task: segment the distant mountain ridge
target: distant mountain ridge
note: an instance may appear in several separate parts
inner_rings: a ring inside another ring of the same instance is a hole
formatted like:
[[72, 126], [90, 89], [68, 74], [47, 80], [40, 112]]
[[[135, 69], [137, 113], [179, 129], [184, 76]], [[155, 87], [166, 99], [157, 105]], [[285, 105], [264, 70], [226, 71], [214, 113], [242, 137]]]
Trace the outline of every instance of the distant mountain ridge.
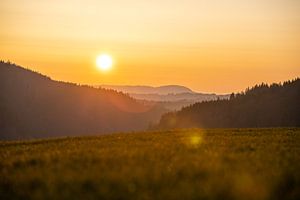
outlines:
[[178, 102], [183, 101], [195, 103], [198, 102], [213, 100], [222, 99], [228, 99], [229, 97], [229, 95], [220, 95], [212, 94], [192, 93], [179, 93], [177, 94], [169, 94], [165, 95], [153, 94], [128, 94], [132, 97], [136, 99], [143, 100], [143, 99], [146, 100], [160, 102]]
[[195, 92], [188, 88], [184, 86], [176, 85], [168, 85], [156, 87], [150, 86], [142, 86], [116, 85], [98, 85], [101, 87], [107, 89], [111, 89], [123, 92], [123, 93], [136, 94], [153, 94], [166, 95], [171, 94], [190, 93], [195, 93]]
[[[100, 85], [101, 88], [111, 89], [122, 92], [138, 100], [145, 101], [155, 102], [161, 105], [165, 108], [169, 110], [177, 110], [182, 108], [182, 107], [190, 105], [199, 102], [214, 100], [221, 99], [228, 99], [230, 95], [224, 94], [226, 95], [219, 95], [212, 93], [211, 94], [207, 93], [199, 93], [195, 92], [188, 88], [184, 86], [176, 85], [169, 85], [157, 87], [147, 86], [132, 86], [110, 85]], [[148, 102], [143, 102], [146, 103]]]

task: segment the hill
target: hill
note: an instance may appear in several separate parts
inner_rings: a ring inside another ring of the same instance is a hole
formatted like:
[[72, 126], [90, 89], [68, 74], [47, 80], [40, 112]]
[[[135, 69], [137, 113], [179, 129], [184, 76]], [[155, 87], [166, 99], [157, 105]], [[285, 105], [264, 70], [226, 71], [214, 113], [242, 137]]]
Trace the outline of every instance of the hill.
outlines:
[[170, 94], [189, 93], [194, 93], [192, 90], [186, 87], [177, 85], [169, 85], [156, 87], [148, 86], [139, 86], [113, 85], [100, 85], [100, 87], [107, 89], [111, 89], [119, 91], [126, 93], [132, 94], [152, 94], [165, 95]]
[[270, 85], [264, 84], [258, 85], [239, 94], [232, 94], [228, 100], [227, 99], [197, 103], [186, 107], [177, 112], [171, 112], [163, 115], [159, 123], [156, 128], [164, 129], [186, 127], [213, 127], [217, 128], [234, 127], [300, 127], [300, 79], [294, 79], [296, 80], [284, 82], [283, 84], [274, 84]]
[[153, 106], [145, 106], [127, 95], [112, 90], [102, 89], [96, 89], [88, 86], [84, 86], [51, 80], [50, 78], [40, 74], [23, 68], [14, 64], [7, 63], [0, 61], [0, 68], [0, 139], [14, 139], [37, 138], [77, 135], [107, 133], [119, 131], [128, 131], [145, 129], [149, 123], [159, 119], [159, 117], [163, 111], [161, 108]]
[[229, 97], [229, 95], [220, 95], [212, 94], [192, 93], [187, 93], [169, 94], [165, 95], [153, 94], [140, 94], [130, 93], [132, 94], [128, 94], [132, 97], [139, 100], [145, 100], [159, 102], [169, 102], [173, 103], [186, 101], [184, 102], [190, 102], [190, 104], [192, 104], [198, 102], [214, 100], [221, 99], [228, 99]]
[[58, 199], [70, 200], [77, 199], [150, 199], [163, 200], [167, 199], [190, 200], [194, 199], [255, 200], [293, 200], [300, 199], [300, 129], [290, 128], [279, 129], [191, 129], [171, 131], [116, 134], [94, 137], [78, 137], [44, 140], [36, 140], [24, 142], [0, 142], [0, 199]]
[[100, 88], [112, 89], [121, 92], [125, 93], [134, 98], [141, 101], [146, 104], [155, 104], [160, 106], [170, 111], [174, 110], [178, 110], [185, 106], [193, 104], [198, 102], [221, 99], [228, 99], [230, 95], [223, 95], [200, 93], [195, 92], [188, 88], [183, 86], [173, 85], [156, 87], [146, 86], [133, 86], [101, 85]]

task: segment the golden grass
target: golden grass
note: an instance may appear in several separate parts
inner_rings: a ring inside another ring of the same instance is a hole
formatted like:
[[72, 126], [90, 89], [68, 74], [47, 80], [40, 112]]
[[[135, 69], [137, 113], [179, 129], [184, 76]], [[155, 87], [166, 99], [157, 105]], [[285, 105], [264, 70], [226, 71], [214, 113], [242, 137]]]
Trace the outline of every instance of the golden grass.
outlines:
[[277, 128], [273, 129], [190, 129], [159, 132], [125, 133], [101, 136], [37, 140], [25, 142], [0, 142], [0, 199], [246, 199], [300, 199], [300, 128]]

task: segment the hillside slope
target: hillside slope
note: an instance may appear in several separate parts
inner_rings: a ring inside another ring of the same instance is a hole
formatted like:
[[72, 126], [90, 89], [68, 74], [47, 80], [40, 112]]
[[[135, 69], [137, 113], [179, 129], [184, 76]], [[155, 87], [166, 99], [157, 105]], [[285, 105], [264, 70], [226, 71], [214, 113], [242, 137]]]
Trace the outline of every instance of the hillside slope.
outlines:
[[55, 81], [51, 80], [50, 78], [10, 63], [0, 62], [0, 139], [13, 139], [36, 138], [76, 135], [108, 133], [118, 131], [125, 131], [145, 129], [149, 123], [157, 120], [163, 111], [159, 108], [155, 107], [148, 107], [141, 104], [127, 95], [110, 90], [98, 89], [86, 86], [80, 86], [75, 84]]
[[111, 89], [119, 91], [126, 93], [133, 94], [153, 94], [164, 95], [171, 94], [190, 93], [194, 93], [192, 90], [186, 87], [178, 85], [168, 85], [156, 87], [148, 86], [129, 86], [123, 85], [125, 86], [119, 85], [100, 85], [100, 87], [107, 89]]
[[156, 128], [166, 129], [184, 127], [214, 127], [218, 128], [233, 127], [300, 127], [300, 79], [296, 79], [292, 81], [288, 81], [283, 84], [275, 84], [269, 85], [265, 84], [257, 85], [251, 89], [247, 89], [244, 93], [236, 94], [237, 95], [232, 94], [230, 100], [221, 100], [198, 103], [184, 108], [177, 112], [173, 112], [163, 115], [159, 123]]

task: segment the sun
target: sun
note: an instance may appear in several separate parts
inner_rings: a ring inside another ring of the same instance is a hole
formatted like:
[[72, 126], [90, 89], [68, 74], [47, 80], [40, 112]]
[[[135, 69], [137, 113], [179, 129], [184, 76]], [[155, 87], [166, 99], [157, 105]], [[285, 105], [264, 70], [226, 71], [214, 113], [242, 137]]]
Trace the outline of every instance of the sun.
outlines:
[[112, 57], [110, 55], [106, 54], [103, 54], [99, 55], [96, 59], [96, 64], [99, 70], [100, 69], [102, 71], [107, 71], [111, 70], [113, 62]]

